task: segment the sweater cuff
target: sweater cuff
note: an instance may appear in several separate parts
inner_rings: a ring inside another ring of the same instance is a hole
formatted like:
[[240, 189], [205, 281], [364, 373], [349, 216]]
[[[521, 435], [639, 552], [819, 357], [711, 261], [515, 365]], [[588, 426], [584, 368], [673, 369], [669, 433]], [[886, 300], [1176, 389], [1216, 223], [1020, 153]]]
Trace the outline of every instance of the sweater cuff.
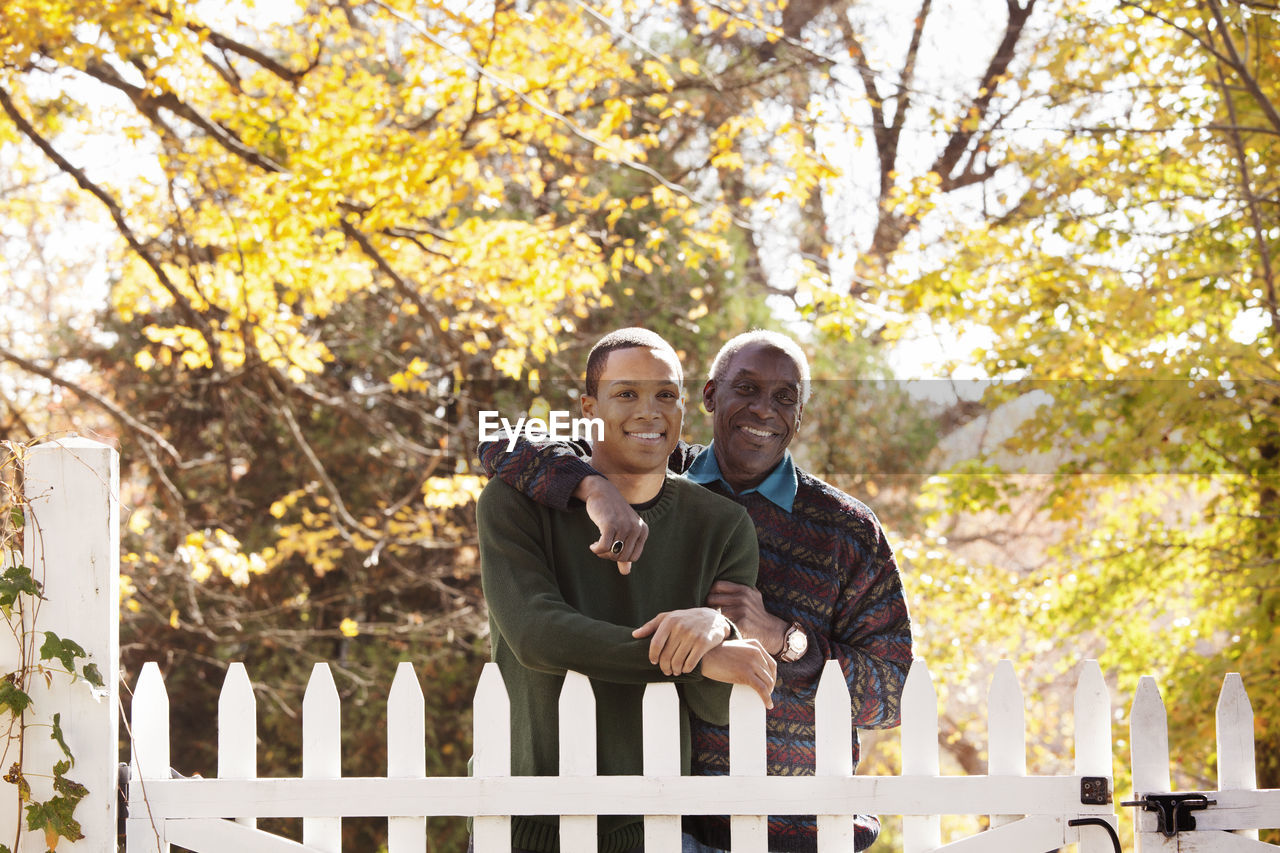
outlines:
[[547, 489], [542, 502], [555, 509], [564, 510], [569, 509], [573, 501], [573, 493], [584, 479], [589, 476], [603, 476], [586, 462], [576, 457], [560, 457], [557, 461], [558, 465], [562, 466], [555, 476], [548, 478]]
[[787, 662], [777, 659], [777, 682], [804, 683], [816, 680], [825, 664], [823, 657], [811, 632], [802, 626], [808, 640], [808, 645], [805, 653], [799, 660], [792, 662]]

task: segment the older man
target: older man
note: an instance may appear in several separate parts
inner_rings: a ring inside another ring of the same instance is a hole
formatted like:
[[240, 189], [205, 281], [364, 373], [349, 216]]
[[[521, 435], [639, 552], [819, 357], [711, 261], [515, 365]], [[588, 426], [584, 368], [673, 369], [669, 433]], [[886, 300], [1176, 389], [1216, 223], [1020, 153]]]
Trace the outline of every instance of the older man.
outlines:
[[[672, 455], [669, 467], [744, 506], [754, 522], [760, 549], [760, 569], [756, 587], [726, 582], [714, 583], [706, 602], [731, 618], [745, 636], [757, 639], [778, 659], [774, 704], [767, 714], [769, 774], [812, 775], [815, 770], [814, 694], [826, 659], [838, 660], [849, 686], [852, 704], [854, 766], [860, 757], [856, 728], [883, 728], [898, 725], [901, 690], [912, 656], [908, 611], [894, 555], [877, 520], [868, 506], [795, 466], [788, 449], [801, 422], [810, 382], [807, 358], [794, 340], [774, 332], [752, 331], [728, 341], [716, 357], [703, 390], [703, 404], [713, 419], [713, 441], [707, 448], [681, 444]], [[586, 448], [562, 443], [520, 444], [510, 453], [495, 441], [480, 448], [486, 469], [545, 505], [566, 509], [580, 500], [601, 534], [591, 549], [604, 559], [616, 559], [625, 573], [644, 550], [648, 527], [604, 479], [595, 475], [579, 457]], [[728, 773], [728, 728], [698, 720], [693, 721], [693, 773]], [[816, 821], [813, 815], [773, 815], [768, 822], [770, 851], [816, 851]], [[730, 846], [727, 817], [686, 817], [686, 851], [723, 850]], [[878, 819], [868, 815], [857, 820], [855, 846], [861, 851], [878, 835]]]

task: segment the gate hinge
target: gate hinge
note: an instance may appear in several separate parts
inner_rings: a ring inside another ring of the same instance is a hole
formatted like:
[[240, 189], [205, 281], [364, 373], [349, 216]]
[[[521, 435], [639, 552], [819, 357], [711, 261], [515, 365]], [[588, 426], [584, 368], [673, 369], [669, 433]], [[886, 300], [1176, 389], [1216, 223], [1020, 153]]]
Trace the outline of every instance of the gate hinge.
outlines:
[[1194, 830], [1196, 826], [1195, 817], [1189, 813], [1194, 810], [1202, 810], [1216, 804], [1216, 800], [1209, 800], [1205, 794], [1194, 793], [1171, 794], [1148, 794], [1136, 801], [1122, 802], [1121, 806], [1140, 806], [1145, 810], [1157, 813], [1157, 830], [1167, 838], [1174, 838], [1179, 832]]

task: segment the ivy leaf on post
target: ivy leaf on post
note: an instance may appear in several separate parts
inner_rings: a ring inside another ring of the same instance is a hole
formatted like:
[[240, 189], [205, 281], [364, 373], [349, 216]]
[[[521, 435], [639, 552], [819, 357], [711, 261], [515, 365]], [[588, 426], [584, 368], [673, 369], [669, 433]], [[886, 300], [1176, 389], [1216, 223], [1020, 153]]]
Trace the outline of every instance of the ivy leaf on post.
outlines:
[[83, 648], [73, 640], [60, 638], [52, 631], [44, 631], [46, 638], [40, 650], [41, 660], [57, 659], [70, 674], [75, 675], [75, 657], [83, 658], [87, 656]]

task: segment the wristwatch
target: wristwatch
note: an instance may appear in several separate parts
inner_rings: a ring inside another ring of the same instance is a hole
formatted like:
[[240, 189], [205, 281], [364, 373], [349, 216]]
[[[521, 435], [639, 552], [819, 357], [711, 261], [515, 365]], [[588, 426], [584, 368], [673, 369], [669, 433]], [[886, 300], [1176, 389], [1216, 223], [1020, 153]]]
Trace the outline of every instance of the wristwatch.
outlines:
[[782, 648], [777, 657], [782, 662], [794, 662], [803, 657], [807, 650], [808, 644], [807, 636], [801, 625], [797, 622], [793, 622], [784, 635], [784, 640]]

